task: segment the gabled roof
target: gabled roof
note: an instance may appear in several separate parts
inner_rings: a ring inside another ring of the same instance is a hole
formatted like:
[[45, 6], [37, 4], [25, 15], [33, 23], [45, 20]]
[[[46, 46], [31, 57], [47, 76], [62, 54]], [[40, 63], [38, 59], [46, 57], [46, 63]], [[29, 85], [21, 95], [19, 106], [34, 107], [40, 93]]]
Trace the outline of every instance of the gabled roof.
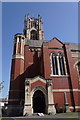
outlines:
[[54, 40], [56, 40], [62, 44], [64, 44], [64, 43], [60, 41], [60, 40], [55, 37], [53, 38], [52, 39], [48, 41], [49, 40], [44, 40], [43, 43], [48, 43]]
[[46, 83], [46, 79], [40, 76], [37, 76], [33, 78], [26, 78], [26, 82], [28, 80], [29, 81], [30, 79], [30, 83], [33, 83], [39, 80], [44, 83]]

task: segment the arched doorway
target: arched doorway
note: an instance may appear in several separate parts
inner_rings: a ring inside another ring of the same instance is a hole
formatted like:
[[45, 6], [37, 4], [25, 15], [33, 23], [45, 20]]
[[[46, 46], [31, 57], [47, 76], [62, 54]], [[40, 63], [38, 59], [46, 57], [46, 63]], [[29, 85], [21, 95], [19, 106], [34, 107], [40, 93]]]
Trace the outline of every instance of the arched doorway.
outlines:
[[38, 90], [36, 91], [35, 92], [33, 96], [33, 112], [36, 113], [45, 113], [46, 112], [45, 109], [45, 105], [46, 107], [45, 102], [45, 96], [42, 91]]

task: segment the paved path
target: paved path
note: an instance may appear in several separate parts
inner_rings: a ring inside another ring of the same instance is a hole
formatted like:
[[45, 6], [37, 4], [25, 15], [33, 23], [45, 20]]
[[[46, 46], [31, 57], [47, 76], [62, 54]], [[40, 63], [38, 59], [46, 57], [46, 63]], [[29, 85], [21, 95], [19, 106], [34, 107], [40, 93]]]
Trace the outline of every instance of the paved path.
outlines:
[[69, 115], [52, 115], [38, 116], [33, 116], [19, 117], [12, 117], [16, 120], [45, 120], [43, 119], [50, 120], [57, 120], [58, 117], [59, 119], [62, 118], [75, 118], [75, 119], [76, 120], [76, 118], [79, 118], [80, 118], [80, 116], [78, 114], [72, 115], [73, 114]]

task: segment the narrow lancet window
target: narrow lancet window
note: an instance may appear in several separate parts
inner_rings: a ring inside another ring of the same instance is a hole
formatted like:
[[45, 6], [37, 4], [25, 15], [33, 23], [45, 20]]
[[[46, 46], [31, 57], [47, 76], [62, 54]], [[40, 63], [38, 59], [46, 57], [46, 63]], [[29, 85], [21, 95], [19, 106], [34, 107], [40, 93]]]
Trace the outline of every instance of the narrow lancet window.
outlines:
[[51, 59], [52, 63], [52, 74], [55, 75], [66, 75], [66, 69], [67, 69], [65, 64], [67, 64], [65, 62], [64, 55], [60, 53], [56, 55], [57, 54], [52, 53], [51, 56], [52, 61]]
[[52, 57], [52, 63], [53, 73], [54, 75], [58, 75], [58, 71], [57, 58], [56, 56], [53, 52]]
[[61, 54], [59, 54], [59, 59], [60, 69], [61, 75], [65, 75], [66, 74], [65, 71], [65, 67], [64, 60], [64, 56]]

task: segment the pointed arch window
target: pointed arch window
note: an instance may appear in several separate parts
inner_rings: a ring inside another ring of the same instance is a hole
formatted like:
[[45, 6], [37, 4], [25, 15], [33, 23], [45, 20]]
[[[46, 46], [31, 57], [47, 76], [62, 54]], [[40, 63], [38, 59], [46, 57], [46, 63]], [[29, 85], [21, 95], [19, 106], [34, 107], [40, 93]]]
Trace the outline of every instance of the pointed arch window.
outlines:
[[66, 75], [65, 70], [64, 57], [60, 52], [59, 57], [59, 61], [60, 71], [61, 75]]
[[78, 62], [77, 66], [78, 64], [78, 69], [79, 75], [80, 77], [80, 62]]
[[77, 69], [79, 80], [79, 86], [80, 84], [80, 61], [79, 61], [75, 64]]
[[80, 84], [80, 61], [78, 64], [78, 68], [79, 80], [79, 86]]
[[66, 64], [65, 57], [62, 53], [58, 53], [57, 56], [55, 53], [51, 53], [51, 59], [52, 63], [51, 61], [52, 66], [51, 64], [52, 68], [51, 66], [52, 71], [52, 75], [67, 75], [67, 71]]
[[31, 38], [29, 39], [33, 40], [37, 40], [37, 32], [34, 30], [32, 30], [31, 33]]
[[36, 27], [36, 21], [32, 21], [31, 23], [31, 27], [37, 28]]
[[57, 61], [57, 57], [53, 52], [52, 55], [52, 65], [53, 73], [54, 75], [58, 75], [58, 68]]
[[79, 77], [79, 82], [80, 80], [80, 60], [76, 65]]

